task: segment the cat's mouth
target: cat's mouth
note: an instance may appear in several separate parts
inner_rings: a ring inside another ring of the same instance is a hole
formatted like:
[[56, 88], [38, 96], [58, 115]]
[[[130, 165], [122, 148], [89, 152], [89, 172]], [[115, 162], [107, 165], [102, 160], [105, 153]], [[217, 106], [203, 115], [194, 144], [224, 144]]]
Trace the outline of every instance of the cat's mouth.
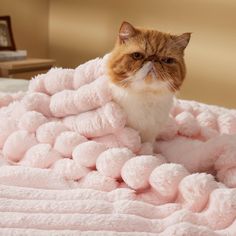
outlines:
[[148, 72], [147, 70], [147, 73], [145, 77], [143, 79], [148, 82], [150, 82], [154, 81], [158, 79], [158, 75], [156, 70], [153, 65], [150, 65], [150, 68]]
[[157, 80], [158, 77], [156, 69], [153, 67], [152, 67], [149, 73], [150, 73], [153, 78], [153, 79]]

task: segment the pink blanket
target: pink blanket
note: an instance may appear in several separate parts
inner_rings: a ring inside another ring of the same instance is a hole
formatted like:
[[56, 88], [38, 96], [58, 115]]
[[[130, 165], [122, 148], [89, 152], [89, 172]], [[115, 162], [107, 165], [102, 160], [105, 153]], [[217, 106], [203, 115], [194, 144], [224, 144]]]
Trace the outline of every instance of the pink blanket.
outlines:
[[108, 84], [105, 67], [107, 56], [103, 58], [92, 60], [74, 69], [54, 68], [46, 74], [39, 75], [30, 82], [29, 89], [25, 94], [0, 94], [0, 235], [122, 235], [199, 236], [223, 235], [236, 236], [236, 111], [189, 101], [176, 100], [167, 123], [154, 146], [149, 143], [141, 143], [138, 132], [126, 126], [126, 114], [112, 99]]

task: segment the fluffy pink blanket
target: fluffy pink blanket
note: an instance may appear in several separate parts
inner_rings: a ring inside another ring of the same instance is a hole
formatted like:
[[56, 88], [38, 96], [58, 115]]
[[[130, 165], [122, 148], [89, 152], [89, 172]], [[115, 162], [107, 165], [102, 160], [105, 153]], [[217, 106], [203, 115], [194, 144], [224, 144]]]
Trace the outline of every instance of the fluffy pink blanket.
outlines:
[[126, 126], [126, 116], [122, 109], [112, 101], [106, 75], [105, 66], [107, 57], [92, 60], [74, 69], [54, 68], [46, 74], [39, 75], [30, 82], [27, 94], [0, 94], [0, 235], [118, 235], [203, 236], [236, 235], [236, 111], [202, 104], [195, 102], [176, 100], [169, 119], [154, 147], [148, 143], [141, 143], [138, 132]]

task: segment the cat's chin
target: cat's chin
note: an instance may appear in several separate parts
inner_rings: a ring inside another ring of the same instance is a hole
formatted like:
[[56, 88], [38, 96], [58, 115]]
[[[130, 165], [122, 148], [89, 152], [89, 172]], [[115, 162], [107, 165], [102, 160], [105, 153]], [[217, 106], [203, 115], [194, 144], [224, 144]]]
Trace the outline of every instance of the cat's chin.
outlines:
[[115, 82], [110, 81], [110, 85], [114, 88], [119, 88], [130, 93], [143, 93], [148, 94], [146, 93], [161, 94], [174, 94], [174, 93], [170, 88], [168, 85], [168, 83], [163, 81], [155, 81], [151, 83], [146, 81], [149, 78], [145, 78], [145, 79], [137, 81], [133, 81], [128, 83], [124, 86], [118, 83], [113, 83]]
[[139, 73], [134, 75], [129, 78], [130, 82], [127, 87], [128, 88], [131, 90], [139, 92], [145, 92], [164, 93], [172, 93], [174, 92], [170, 90], [169, 82], [158, 79], [158, 76], [154, 68], [151, 67], [148, 72], [144, 73], [146, 74], [143, 73], [143, 77], [138, 77], [136, 76], [141, 74]]
[[145, 79], [141, 81], [137, 81], [130, 83], [129, 88], [131, 90], [135, 92], [143, 92], [148, 93], [146, 92], [157, 93], [164, 93], [169, 94], [174, 92], [170, 90], [170, 89], [167, 82], [161, 81], [157, 81], [159, 80], [153, 81], [153, 80], [151, 75], [148, 75]]

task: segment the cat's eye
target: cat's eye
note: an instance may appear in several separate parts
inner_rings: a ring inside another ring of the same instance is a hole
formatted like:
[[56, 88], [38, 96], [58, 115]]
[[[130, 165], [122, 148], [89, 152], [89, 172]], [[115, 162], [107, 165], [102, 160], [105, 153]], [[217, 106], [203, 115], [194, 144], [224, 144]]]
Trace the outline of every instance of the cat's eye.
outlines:
[[162, 58], [161, 61], [166, 64], [173, 64], [175, 61], [175, 59], [170, 57], [164, 57], [166, 58]]
[[140, 60], [144, 58], [144, 55], [143, 54], [138, 52], [135, 52], [131, 54], [132, 58], [135, 60]]

